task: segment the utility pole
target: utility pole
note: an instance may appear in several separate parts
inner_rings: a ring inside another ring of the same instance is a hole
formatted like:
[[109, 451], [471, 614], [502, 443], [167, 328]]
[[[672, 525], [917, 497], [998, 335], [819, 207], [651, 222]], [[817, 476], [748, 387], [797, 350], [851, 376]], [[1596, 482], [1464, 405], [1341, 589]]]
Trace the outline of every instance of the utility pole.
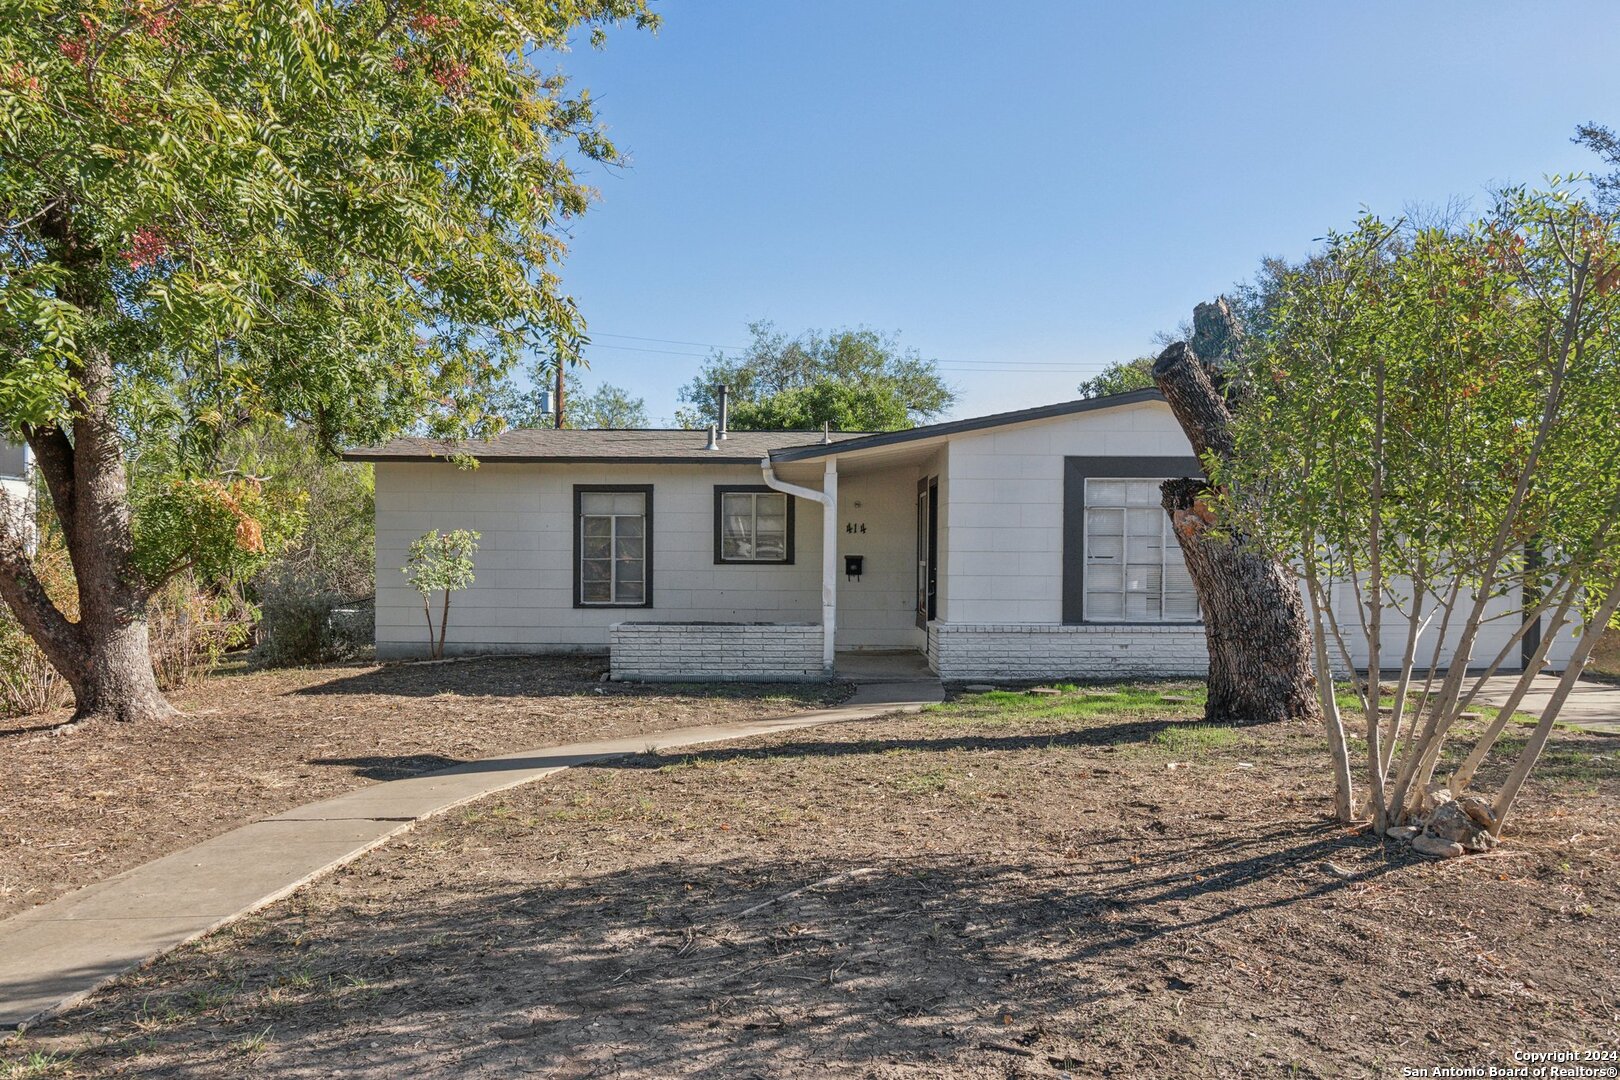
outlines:
[[564, 364], [562, 358], [558, 355], [556, 362], [554, 413], [555, 428], [560, 429], [564, 428]]

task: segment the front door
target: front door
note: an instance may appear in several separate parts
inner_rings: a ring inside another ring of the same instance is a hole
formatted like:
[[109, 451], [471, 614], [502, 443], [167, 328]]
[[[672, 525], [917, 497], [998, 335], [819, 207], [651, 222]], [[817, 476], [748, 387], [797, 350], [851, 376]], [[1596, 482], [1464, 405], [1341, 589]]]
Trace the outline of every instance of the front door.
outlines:
[[916, 626], [926, 629], [927, 623], [937, 617], [938, 499], [938, 481], [936, 477], [919, 480], [917, 499], [917, 595]]

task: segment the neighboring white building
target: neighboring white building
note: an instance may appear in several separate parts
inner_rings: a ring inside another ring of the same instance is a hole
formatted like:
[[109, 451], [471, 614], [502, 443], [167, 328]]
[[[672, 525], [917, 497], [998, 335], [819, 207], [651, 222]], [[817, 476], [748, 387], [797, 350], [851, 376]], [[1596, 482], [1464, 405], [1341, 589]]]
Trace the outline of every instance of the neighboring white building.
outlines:
[[[611, 651], [617, 678], [818, 678], [834, 670], [834, 651], [914, 649], [945, 679], [1202, 675], [1208, 657], [1194, 593], [1157, 495], [1159, 481], [1201, 471], [1188, 443], [1158, 392], [1148, 390], [888, 433], [738, 432], [712, 441], [707, 431], [519, 430], [457, 449], [482, 463], [469, 471], [446, 460], [447, 446], [431, 439], [402, 439], [346, 456], [376, 463], [377, 651], [382, 658], [424, 655], [428, 645], [421, 603], [401, 573], [409, 543], [428, 530], [473, 529], [481, 533], [475, 586], [453, 598], [448, 652]], [[1492, 624], [1474, 654], [1486, 663], [1518, 628], [1505, 618]]]
[[33, 528], [34, 494], [30, 478], [31, 454], [26, 446], [0, 441], [0, 512], [12, 515], [24, 528], [27, 543], [31, 550], [34, 541]]

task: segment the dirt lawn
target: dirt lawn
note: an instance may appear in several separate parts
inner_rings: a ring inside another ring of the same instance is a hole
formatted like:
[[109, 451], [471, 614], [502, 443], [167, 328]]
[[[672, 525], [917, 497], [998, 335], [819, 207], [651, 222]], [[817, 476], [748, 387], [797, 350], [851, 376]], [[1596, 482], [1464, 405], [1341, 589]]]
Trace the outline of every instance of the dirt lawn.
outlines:
[[606, 661], [588, 658], [496, 658], [437, 664], [351, 665], [214, 676], [170, 697], [183, 714], [163, 725], [101, 725], [56, 735], [48, 729], [67, 715], [0, 722], [4, 777], [0, 784], [0, 918], [278, 811], [367, 784], [442, 768], [465, 760], [559, 743], [790, 713], [842, 700], [848, 685], [640, 687], [599, 682]]
[[1196, 691], [1162, 687], [1046, 698], [995, 693], [922, 714], [785, 734], [688, 754], [626, 758], [496, 796], [428, 825], [256, 916], [132, 975], [0, 1050], [21, 1075], [455, 1077], [556, 1076], [1382, 1076], [1410, 1067], [1510, 1064], [1514, 1050], [1620, 1052], [1620, 739], [1560, 731], [1499, 852], [1439, 864], [1328, 821], [1323, 739], [1313, 729], [1212, 729], [1174, 717], [1197, 712]]

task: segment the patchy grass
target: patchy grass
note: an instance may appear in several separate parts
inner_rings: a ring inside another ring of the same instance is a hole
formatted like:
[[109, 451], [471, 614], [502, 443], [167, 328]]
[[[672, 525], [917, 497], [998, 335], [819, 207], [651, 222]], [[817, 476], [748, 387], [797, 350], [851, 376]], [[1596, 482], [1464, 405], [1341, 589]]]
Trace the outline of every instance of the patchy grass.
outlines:
[[[38, 1080], [49, 1077], [64, 1077], [72, 1075], [72, 1057], [40, 1051], [31, 1051], [24, 1056], [12, 1061], [0, 1059], [0, 1080]], [[4, 1052], [4, 1041], [0, 1041], [0, 1052]]]
[[1162, 729], [1150, 737], [1150, 743], [1176, 754], [1185, 755], [1199, 755], [1236, 745], [1240, 742], [1240, 736], [1234, 729], [1225, 726], [1200, 723]]
[[[573, 770], [429, 823], [263, 912], [127, 977], [0, 1051], [4, 1061], [71, 1053], [79, 1073], [179, 1077], [332, 1074], [365, 1078], [528, 1074], [544, 1065], [556, 1075], [965, 1077], [1386, 1075], [1439, 1062], [1509, 1064], [1514, 1050], [1620, 1047], [1620, 959], [1612, 929], [1620, 898], [1620, 738], [1563, 732], [1496, 854], [1435, 864], [1330, 820], [1324, 734], [1299, 724], [1236, 729], [1205, 726], [1184, 687], [1135, 685], [1052, 696], [972, 694], [915, 717], [835, 725], [676, 754], [646, 754]], [[1577, 783], [1557, 773], [1562, 760], [1590, 773]]]
[[847, 684], [630, 685], [601, 683], [604, 660], [586, 657], [504, 657], [439, 664], [344, 665], [214, 676], [173, 697], [183, 714], [159, 725], [101, 725], [58, 736], [40, 731], [41, 721], [9, 721], [0, 738], [5, 774], [0, 802], [0, 917], [279, 811], [364, 785], [429, 772], [485, 756], [567, 742], [786, 714], [843, 700]]
[[982, 726], [1011, 726], [1034, 720], [1081, 720], [1102, 719], [1125, 720], [1195, 716], [1202, 713], [1206, 692], [1202, 684], [1180, 683], [1098, 687], [1059, 683], [1042, 687], [1057, 694], [1033, 693], [1027, 690], [1002, 690], [954, 696], [951, 701], [925, 709], [925, 715], [942, 722], [969, 722]]

